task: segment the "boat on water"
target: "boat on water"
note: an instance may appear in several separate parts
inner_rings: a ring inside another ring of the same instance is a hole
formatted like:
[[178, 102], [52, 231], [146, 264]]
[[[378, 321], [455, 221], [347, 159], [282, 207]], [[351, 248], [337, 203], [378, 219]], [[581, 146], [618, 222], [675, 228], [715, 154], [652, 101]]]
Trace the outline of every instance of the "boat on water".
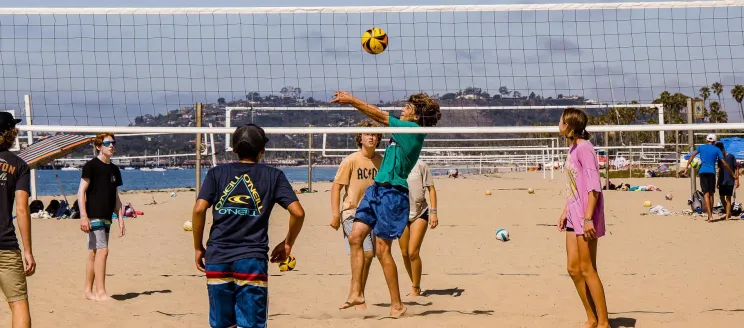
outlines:
[[151, 171], [156, 172], [163, 172], [167, 171], [167, 169], [162, 167], [154, 167], [156, 168], [152, 168]]
[[140, 168], [140, 171], [153, 171], [153, 169], [148, 167], [144, 167]]
[[70, 166], [66, 166], [60, 169], [63, 171], [79, 171], [82, 170], [78, 167]]
[[129, 171], [137, 170], [133, 167], [129, 166], [127, 167], [125, 167], [124, 170]]

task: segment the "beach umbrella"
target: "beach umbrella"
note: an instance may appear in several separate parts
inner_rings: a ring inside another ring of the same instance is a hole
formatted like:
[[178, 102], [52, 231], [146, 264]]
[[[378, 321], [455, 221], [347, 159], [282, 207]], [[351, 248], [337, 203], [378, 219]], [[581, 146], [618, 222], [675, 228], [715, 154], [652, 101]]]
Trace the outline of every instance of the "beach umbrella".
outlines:
[[37, 142], [24, 149], [17, 155], [28, 164], [31, 169], [37, 168], [69, 154], [87, 145], [93, 141], [93, 137], [77, 135], [61, 134], [52, 136]]

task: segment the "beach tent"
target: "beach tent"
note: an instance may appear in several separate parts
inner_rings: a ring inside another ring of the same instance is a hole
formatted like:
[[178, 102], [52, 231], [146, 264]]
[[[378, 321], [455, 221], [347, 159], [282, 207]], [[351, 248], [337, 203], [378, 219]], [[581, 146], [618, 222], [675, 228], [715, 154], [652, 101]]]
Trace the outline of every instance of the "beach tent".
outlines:
[[[736, 137], [731, 137], [727, 138], [723, 138], [719, 140], [724, 144], [724, 147], [727, 153], [730, 153], [734, 155], [738, 161], [744, 160], [744, 138]], [[690, 152], [684, 156], [684, 159], [688, 160], [692, 152]]]
[[24, 149], [17, 155], [28, 164], [32, 170], [67, 155], [87, 145], [93, 141], [92, 137], [76, 135], [62, 134], [52, 136], [37, 142]]

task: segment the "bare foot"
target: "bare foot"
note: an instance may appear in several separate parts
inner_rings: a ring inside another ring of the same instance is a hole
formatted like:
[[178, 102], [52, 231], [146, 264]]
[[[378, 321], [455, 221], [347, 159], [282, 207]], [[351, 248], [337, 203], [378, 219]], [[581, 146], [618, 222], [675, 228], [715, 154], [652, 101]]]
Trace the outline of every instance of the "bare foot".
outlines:
[[408, 295], [413, 296], [421, 296], [421, 288], [419, 287], [412, 287], [412, 292]]
[[582, 328], [597, 328], [597, 321], [588, 321], [582, 325]]
[[339, 305], [339, 310], [342, 310], [347, 309], [353, 307], [357, 310], [363, 311], [367, 309], [367, 308], [364, 297], [359, 299], [350, 299], [340, 306]]
[[88, 300], [93, 300], [93, 301], [97, 300], [97, 298], [95, 294], [91, 292], [85, 292], [84, 294], [84, 298]]
[[104, 293], [102, 294], [100, 294], [96, 295], [96, 300], [99, 301], [106, 301], [113, 300], [108, 294]]
[[395, 318], [399, 318], [403, 316], [407, 310], [407, 309], [408, 308], [401, 304], [400, 308], [397, 308], [391, 307], [390, 314], [391, 317]]

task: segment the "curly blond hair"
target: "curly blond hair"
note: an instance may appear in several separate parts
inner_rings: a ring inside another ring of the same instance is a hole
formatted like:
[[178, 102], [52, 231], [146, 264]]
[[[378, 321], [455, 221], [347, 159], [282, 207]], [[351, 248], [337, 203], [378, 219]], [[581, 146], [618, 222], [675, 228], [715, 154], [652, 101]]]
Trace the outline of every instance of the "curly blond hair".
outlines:
[[416, 123], [420, 126], [428, 127], [431, 126], [435, 126], [441, 118], [442, 114], [441, 113], [439, 104], [426, 93], [417, 93], [409, 96], [408, 102], [414, 106], [414, 110], [419, 119]]
[[12, 148], [17, 137], [19, 132], [17, 128], [11, 128], [1, 133], [0, 134], [0, 150], [6, 150]]

